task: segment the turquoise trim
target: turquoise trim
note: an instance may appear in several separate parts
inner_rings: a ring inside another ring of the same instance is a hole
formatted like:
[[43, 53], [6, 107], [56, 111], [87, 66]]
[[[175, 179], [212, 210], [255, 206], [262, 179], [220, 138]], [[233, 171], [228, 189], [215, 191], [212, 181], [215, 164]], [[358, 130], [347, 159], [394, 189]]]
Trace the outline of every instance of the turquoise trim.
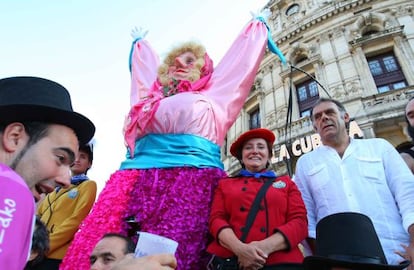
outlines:
[[142, 39], [143, 38], [136, 38], [132, 43], [129, 55], [129, 71], [132, 72], [132, 57], [135, 43]]
[[286, 64], [286, 58], [274, 42], [272, 38], [272, 36], [270, 28], [263, 17], [258, 17], [256, 18], [265, 24], [265, 25], [268, 30], [268, 49], [273, 53], [277, 55], [283, 64]]
[[223, 169], [225, 169], [221, 161], [220, 148], [219, 146], [204, 138], [198, 136], [186, 134], [149, 134], [136, 141], [134, 158], [130, 158], [129, 150], [126, 155], [126, 160], [121, 163], [120, 169], [139, 169], [162, 168], [186, 167], [209, 168], [213, 167]]

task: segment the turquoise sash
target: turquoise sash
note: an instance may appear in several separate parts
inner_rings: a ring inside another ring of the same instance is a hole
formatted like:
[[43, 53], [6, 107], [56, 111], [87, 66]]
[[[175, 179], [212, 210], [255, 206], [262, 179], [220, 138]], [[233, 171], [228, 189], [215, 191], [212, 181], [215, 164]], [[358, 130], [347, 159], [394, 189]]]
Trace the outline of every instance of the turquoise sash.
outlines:
[[126, 160], [121, 163], [120, 169], [139, 169], [162, 168], [187, 167], [206, 168], [213, 167], [223, 169], [224, 167], [221, 161], [220, 148], [219, 146], [204, 138], [198, 136], [187, 134], [149, 134], [136, 141], [134, 156], [131, 160], [129, 150], [126, 155]]

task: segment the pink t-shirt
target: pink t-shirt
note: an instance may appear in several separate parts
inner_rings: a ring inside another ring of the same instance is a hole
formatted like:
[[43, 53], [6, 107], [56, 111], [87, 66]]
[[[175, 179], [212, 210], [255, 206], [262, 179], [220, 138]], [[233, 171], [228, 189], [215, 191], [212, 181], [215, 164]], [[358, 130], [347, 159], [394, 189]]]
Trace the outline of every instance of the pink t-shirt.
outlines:
[[29, 256], [34, 225], [35, 205], [33, 196], [26, 183], [19, 175], [6, 165], [0, 163], [0, 269], [15, 270], [23, 270]]

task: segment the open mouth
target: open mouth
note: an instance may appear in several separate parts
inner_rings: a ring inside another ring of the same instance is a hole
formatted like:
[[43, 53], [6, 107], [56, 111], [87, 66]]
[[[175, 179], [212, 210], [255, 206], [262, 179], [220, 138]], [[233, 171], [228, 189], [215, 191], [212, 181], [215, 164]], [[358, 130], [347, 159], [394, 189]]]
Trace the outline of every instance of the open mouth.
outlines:
[[54, 191], [54, 188], [49, 186], [49, 185], [36, 184], [34, 188], [33, 187], [32, 192], [36, 202], [41, 199], [41, 194], [46, 194], [50, 193]]
[[186, 69], [179, 69], [175, 70], [175, 73], [188, 73], [188, 70]]
[[38, 202], [40, 199], [40, 194], [41, 194], [44, 192], [40, 189], [42, 188], [38, 185], [35, 185], [34, 189], [32, 189], [33, 197], [34, 195], [35, 202]]

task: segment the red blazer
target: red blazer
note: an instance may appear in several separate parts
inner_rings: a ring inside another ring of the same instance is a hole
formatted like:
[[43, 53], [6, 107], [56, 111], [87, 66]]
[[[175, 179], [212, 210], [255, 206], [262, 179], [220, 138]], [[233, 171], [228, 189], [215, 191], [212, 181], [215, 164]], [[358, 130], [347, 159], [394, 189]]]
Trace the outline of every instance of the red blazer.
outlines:
[[[246, 239], [246, 243], [265, 239], [274, 233], [279, 232], [283, 234], [288, 244], [288, 249], [275, 252], [269, 255], [266, 264], [291, 263], [301, 263], [303, 260], [303, 255], [297, 245], [308, 236], [307, 224], [307, 216], [305, 207], [300, 193], [296, 185], [289, 176], [280, 176], [273, 181], [260, 205], [260, 209], [250, 230]], [[208, 246], [207, 251], [212, 254], [225, 258], [235, 256], [231, 251], [221, 246], [216, 238], [222, 229], [230, 227], [239, 239], [242, 234], [241, 228], [245, 225], [248, 213], [251, 207], [256, 195], [263, 183], [263, 179], [258, 179], [251, 177], [239, 177], [237, 178], [226, 178], [219, 181], [219, 185], [215, 191], [209, 222], [209, 229], [215, 240]]]

